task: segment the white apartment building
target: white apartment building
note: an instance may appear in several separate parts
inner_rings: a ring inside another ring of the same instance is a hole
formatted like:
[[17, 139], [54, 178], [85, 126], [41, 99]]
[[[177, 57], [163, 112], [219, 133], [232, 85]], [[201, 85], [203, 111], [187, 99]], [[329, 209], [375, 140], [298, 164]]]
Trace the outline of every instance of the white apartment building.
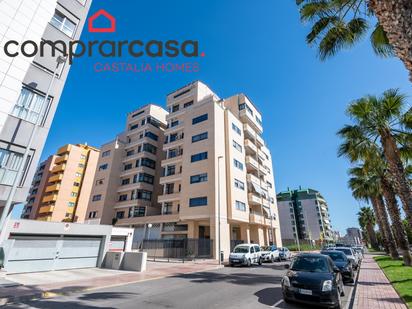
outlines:
[[[60, 65], [53, 87], [50, 87], [54, 72], [57, 65], [57, 57], [63, 55], [62, 51], [57, 47], [53, 56], [51, 52], [52, 48], [46, 43], [44, 56], [35, 55], [28, 57], [21, 52], [21, 47], [25, 41], [32, 41], [36, 44], [48, 40], [53, 42], [59, 40], [67, 43], [72, 40], [79, 40], [92, 0], [1, 0], [0, 5], [0, 212], [8, 197], [18, 170], [23, 163], [25, 170], [14, 199], [12, 203], [21, 203], [25, 201], [55, 112], [70, 68], [68, 63]], [[34, 141], [31, 147], [28, 162], [22, 162], [24, 151], [29, 142], [30, 135], [36, 123], [41, 123]], [[11, 57], [5, 53], [5, 46], [12, 40], [16, 42], [7, 48], [10, 53], [20, 52], [17, 57]], [[45, 103], [45, 97], [49, 89], [50, 99]], [[30, 47], [25, 50], [30, 52]]]
[[[165, 137], [162, 145], [165, 157], [157, 167], [162, 173], [159, 182], [162, 190], [157, 200], [151, 202], [150, 208], [159, 207], [159, 213], [145, 211], [145, 216], [126, 216], [127, 211], [121, 209], [121, 206], [128, 207], [135, 205], [129, 194], [121, 203], [113, 201], [106, 204], [111, 206], [109, 210], [99, 207], [94, 208], [93, 201], [89, 205], [91, 218], [102, 218], [107, 222], [115, 218], [116, 225], [134, 227], [136, 242], [148, 237], [152, 239], [169, 239], [184, 238], [213, 240], [213, 256], [217, 257], [218, 248], [217, 241], [220, 227], [221, 249], [227, 257], [232, 243], [242, 241], [266, 245], [272, 242], [281, 247], [280, 228], [275, 194], [274, 177], [270, 152], [262, 137], [262, 116], [253, 103], [243, 93], [226, 99], [221, 99], [207, 86], [197, 80], [167, 95], [167, 106], [168, 112], [165, 116], [167, 127], [163, 133]], [[110, 196], [115, 191], [95, 188], [98, 194]], [[108, 158], [115, 170], [119, 168], [119, 161], [114, 158]], [[103, 146], [102, 153], [107, 149], [114, 149], [113, 143]], [[117, 188], [117, 200], [123, 194]], [[124, 154], [119, 157], [124, 157], [125, 150], [119, 150], [123, 145], [116, 149]], [[117, 181], [117, 186], [123, 181], [121, 176]], [[118, 138], [117, 144], [124, 139], [124, 136]], [[274, 240], [270, 237], [272, 225]], [[148, 230], [149, 223], [151, 227], [149, 237]]]

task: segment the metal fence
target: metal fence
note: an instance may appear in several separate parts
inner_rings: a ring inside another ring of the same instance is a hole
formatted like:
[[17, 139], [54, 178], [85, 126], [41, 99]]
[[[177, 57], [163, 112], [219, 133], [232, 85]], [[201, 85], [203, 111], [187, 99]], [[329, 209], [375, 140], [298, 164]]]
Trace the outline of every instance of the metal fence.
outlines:
[[140, 249], [145, 252], [147, 252], [148, 257], [154, 260], [163, 258], [170, 259], [188, 260], [192, 260], [198, 258], [213, 258], [213, 240], [209, 239], [186, 239], [162, 239], [152, 240], [154, 239], [147, 240], [143, 240], [140, 246]]

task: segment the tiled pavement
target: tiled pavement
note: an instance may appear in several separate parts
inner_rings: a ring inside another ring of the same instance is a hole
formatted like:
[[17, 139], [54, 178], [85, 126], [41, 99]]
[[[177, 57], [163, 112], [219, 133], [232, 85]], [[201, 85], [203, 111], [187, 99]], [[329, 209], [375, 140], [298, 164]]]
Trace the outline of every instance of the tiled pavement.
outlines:
[[141, 273], [137, 272], [121, 271], [102, 269], [83, 269], [38, 273], [26, 274], [6, 275], [7, 279], [21, 284], [20, 286], [0, 289], [0, 306], [6, 302], [15, 301], [26, 299], [48, 297], [101, 288], [155, 279], [187, 273], [211, 270], [220, 268], [216, 261], [212, 260], [198, 260], [194, 262], [178, 263], [154, 262], [148, 262], [147, 267], [147, 271]]
[[407, 309], [407, 307], [389, 282], [387, 278], [376, 262], [374, 260], [372, 255], [365, 255], [361, 265], [356, 291], [353, 308], [356, 309]]

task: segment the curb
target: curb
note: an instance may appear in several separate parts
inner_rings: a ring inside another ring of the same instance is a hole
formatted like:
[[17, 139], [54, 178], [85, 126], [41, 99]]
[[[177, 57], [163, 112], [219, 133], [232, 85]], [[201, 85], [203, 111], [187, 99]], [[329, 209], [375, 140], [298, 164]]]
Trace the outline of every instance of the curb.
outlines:
[[142, 280], [131, 281], [125, 283], [111, 284], [95, 287], [89, 287], [76, 289], [66, 292], [53, 292], [52, 290], [39, 292], [35, 292], [27, 295], [17, 296], [12, 296], [0, 298], [0, 306], [8, 305], [13, 303], [33, 301], [37, 300], [44, 299], [52, 298], [62, 296], [69, 296], [76, 293], [91, 291], [101, 289], [121, 286], [131, 284], [156, 280], [166, 278], [172, 277], [181, 274], [188, 274], [201, 272], [221, 269], [225, 267], [222, 265], [218, 265], [204, 269], [192, 271], [188, 272], [178, 273], [150, 278]]

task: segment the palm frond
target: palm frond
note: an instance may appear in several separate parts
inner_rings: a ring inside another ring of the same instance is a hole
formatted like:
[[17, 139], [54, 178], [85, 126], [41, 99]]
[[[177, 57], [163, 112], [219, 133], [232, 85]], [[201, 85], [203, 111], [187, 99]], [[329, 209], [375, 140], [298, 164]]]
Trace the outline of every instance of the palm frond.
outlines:
[[381, 57], [387, 58], [388, 57], [393, 57], [394, 55], [394, 50], [392, 46], [390, 44], [386, 34], [382, 26], [378, 23], [377, 23], [374, 30], [371, 35], [370, 39], [372, 47], [375, 53], [376, 54]]

